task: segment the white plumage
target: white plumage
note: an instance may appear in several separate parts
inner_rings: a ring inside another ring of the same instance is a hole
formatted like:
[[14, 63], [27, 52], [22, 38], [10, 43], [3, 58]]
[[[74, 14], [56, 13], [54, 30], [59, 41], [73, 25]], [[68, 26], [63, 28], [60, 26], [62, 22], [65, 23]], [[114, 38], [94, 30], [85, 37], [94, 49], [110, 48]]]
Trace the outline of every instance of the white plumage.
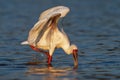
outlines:
[[47, 50], [50, 52], [46, 53], [48, 57], [48, 64], [50, 64], [52, 60], [52, 56], [55, 49], [56, 48], [61, 48], [68, 54], [73, 54], [74, 59], [74, 63], [76, 67], [78, 65], [77, 52], [78, 50], [76, 45], [70, 45], [70, 42], [66, 34], [63, 30], [64, 29], [60, 30], [59, 31], [58, 25], [57, 25], [60, 18], [64, 17], [70, 10], [68, 7], [62, 6], [56, 6], [58, 7], [54, 7], [47, 10], [41, 13], [41, 14], [38, 21], [30, 31], [29, 30], [28, 40], [21, 43], [21, 44], [25, 45], [26, 44], [31, 46], [33, 50], [35, 50], [41, 52], [40, 48], [41, 49], [43, 50]]

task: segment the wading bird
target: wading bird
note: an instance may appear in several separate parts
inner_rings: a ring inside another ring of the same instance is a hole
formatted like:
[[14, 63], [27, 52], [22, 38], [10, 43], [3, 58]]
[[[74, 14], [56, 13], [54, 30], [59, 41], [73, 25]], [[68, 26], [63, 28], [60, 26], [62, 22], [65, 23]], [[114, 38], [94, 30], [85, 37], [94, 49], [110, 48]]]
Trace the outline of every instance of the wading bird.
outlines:
[[[62, 48], [65, 52], [67, 54], [72, 54], [73, 56], [74, 62], [74, 66], [78, 67], [78, 49], [76, 45], [72, 44], [71, 45], [68, 37], [64, 31], [63, 30], [62, 28], [61, 31], [58, 27], [58, 23], [59, 19], [65, 16], [66, 16], [66, 14], [71, 10], [67, 7], [63, 6], [57, 6], [52, 8], [51, 8], [41, 13], [41, 14], [38, 21], [34, 26], [29, 32], [28, 38], [27, 41], [22, 42], [21, 44], [24, 45], [28, 45], [34, 50], [38, 52], [42, 52], [46, 54], [48, 59], [47, 62], [49, 64], [51, 64], [52, 58], [53, 53], [56, 48]], [[44, 51], [47, 50], [48, 52]]]

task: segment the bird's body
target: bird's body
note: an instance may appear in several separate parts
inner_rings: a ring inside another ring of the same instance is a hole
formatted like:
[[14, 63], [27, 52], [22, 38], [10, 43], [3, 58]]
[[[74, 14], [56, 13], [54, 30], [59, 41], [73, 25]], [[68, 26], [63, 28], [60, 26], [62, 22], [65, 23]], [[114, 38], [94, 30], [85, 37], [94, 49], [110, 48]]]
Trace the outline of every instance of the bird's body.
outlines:
[[38, 21], [30, 31], [29, 33], [28, 40], [23, 42], [22, 43], [22, 44], [26, 44], [30, 45], [33, 49], [34, 50], [40, 51], [39, 50], [39, 49], [46, 50], [50, 51], [47, 53], [48, 59], [48, 64], [52, 63], [51, 62], [53, 53], [56, 48], [61, 48], [68, 54], [74, 53], [73, 54], [73, 55], [76, 59], [73, 60], [76, 62], [75, 65], [78, 65], [76, 56], [78, 48], [77, 50], [77, 47], [75, 45], [71, 45], [67, 35], [66, 34], [63, 30], [62, 28], [61, 31], [58, 27], [58, 20], [62, 17], [63, 17], [69, 12], [69, 8], [68, 7], [60, 6], [56, 6], [58, 7], [54, 7], [47, 10], [43, 12], [40, 16]]
[[[61, 31], [57, 30], [55, 30], [55, 33], [53, 38], [52, 36], [52, 41], [48, 39], [46, 39], [47, 37], [48, 32], [49, 33], [49, 29], [48, 31], [47, 30], [45, 34], [37, 44], [37, 48], [40, 48], [45, 50], [49, 50], [51, 47], [49, 46], [54, 44], [55, 48], [61, 48], [65, 45], [63, 44], [65, 43], [70, 44], [69, 43], [64, 35]], [[53, 43], [48, 42], [51, 41]], [[64, 41], [63, 39], [64, 37]], [[64, 43], [63, 43], [63, 42], [64, 42]]]

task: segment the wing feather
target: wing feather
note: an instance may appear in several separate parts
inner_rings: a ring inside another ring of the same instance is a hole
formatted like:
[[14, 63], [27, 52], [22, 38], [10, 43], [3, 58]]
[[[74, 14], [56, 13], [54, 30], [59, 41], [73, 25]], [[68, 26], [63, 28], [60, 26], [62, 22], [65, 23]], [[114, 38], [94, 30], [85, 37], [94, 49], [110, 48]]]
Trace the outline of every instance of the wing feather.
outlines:
[[29, 32], [28, 41], [30, 45], [34, 45], [35, 47], [36, 40], [39, 34], [42, 30], [47, 21], [47, 19], [43, 19], [45, 20], [39, 20]]
[[54, 33], [54, 31], [57, 27], [56, 24], [57, 26], [57, 22], [60, 17], [61, 14], [59, 13], [53, 15], [52, 14], [50, 18], [46, 18], [42, 20], [39, 20], [30, 31], [29, 34], [28, 40], [29, 44], [36, 46], [37, 44], [40, 40], [44, 34], [47, 29], [49, 28], [49, 31], [46, 37], [50, 39], [52, 37], [52, 33]]

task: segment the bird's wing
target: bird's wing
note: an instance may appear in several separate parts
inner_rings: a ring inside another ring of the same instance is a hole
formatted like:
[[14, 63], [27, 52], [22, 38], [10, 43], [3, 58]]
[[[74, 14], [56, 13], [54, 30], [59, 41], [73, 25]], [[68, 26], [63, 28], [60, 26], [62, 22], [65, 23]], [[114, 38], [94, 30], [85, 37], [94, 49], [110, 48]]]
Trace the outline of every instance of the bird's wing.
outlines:
[[42, 19], [44, 20], [39, 20], [29, 32], [28, 41], [28, 42], [30, 45], [34, 45], [35, 47], [36, 40], [39, 34], [39, 32], [41, 32], [44, 26], [47, 22], [47, 19]]
[[35, 45], [39, 42], [37, 41], [40, 41], [41, 38], [44, 34], [47, 29], [51, 26], [51, 27], [48, 33], [49, 33], [47, 36], [48, 40], [47, 38], [48, 41], [52, 36], [53, 33], [51, 32], [55, 32], [54, 31], [56, 27], [52, 27], [52, 26], [56, 26], [59, 18], [62, 17], [63, 17], [69, 12], [69, 8], [64, 6], [56, 6], [58, 7], [54, 7], [47, 10], [41, 13], [40, 18], [39, 16], [39, 20], [30, 31], [29, 34], [28, 39], [28, 43], [31, 45], [37, 46]]
[[57, 14], [54, 14], [50, 16], [45, 18], [38, 21], [30, 31], [29, 33], [28, 40], [29, 44], [31, 44], [35, 46], [36, 46], [36, 45], [40, 40], [41, 38], [44, 34], [46, 30], [50, 27], [51, 27], [49, 31], [47, 36], [45, 37], [51, 38], [49, 37], [53, 34], [51, 34], [56, 27], [54, 26], [57, 25], [57, 22], [60, 17], [61, 14], [59, 13], [55, 13]]
[[46, 10], [40, 14], [39, 20], [42, 19], [46, 18], [46, 16], [49, 17], [47, 16], [51, 16], [57, 13], [60, 13], [62, 15], [59, 17], [63, 17], [71, 10], [67, 7], [63, 6], [58, 6], [51, 8], [47, 10]]

